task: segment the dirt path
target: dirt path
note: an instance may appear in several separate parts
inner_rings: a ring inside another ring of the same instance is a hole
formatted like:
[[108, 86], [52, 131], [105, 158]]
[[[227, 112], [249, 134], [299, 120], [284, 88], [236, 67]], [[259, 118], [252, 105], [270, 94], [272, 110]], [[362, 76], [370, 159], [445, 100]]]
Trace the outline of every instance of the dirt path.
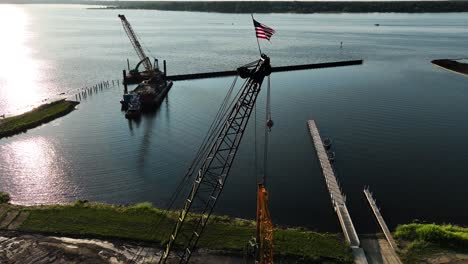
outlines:
[[5, 205], [0, 205], [0, 222], [2, 219], [3, 215], [8, 209], [9, 208]]
[[12, 211], [8, 211], [6, 215], [0, 223], [0, 229], [4, 229], [7, 228], [10, 223], [16, 218], [19, 213], [19, 211], [13, 210]]
[[438, 253], [426, 258], [423, 263], [426, 264], [468, 264], [468, 254], [447, 253]]
[[28, 212], [23, 211], [8, 225], [8, 229], [10, 230], [14, 230], [21, 226], [22, 223], [28, 218], [30, 213]]
[[[79, 239], [63, 237], [44, 236], [35, 234], [33, 235], [19, 234], [15, 232], [5, 231], [0, 231], [0, 263], [5, 264], [21, 263], [50, 264], [57, 264], [61, 263], [74, 264], [99, 264], [104, 263], [119, 264], [134, 263], [130, 261], [135, 259], [138, 264], [149, 264], [158, 263], [162, 250], [149, 246], [143, 247], [128, 243], [118, 242], [112, 242], [94, 239]], [[244, 263], [242, 256], [226, 256], [219, 252], [211, 252], [203, 251], [194, 253], [190, 263], [199, 264], [240, 264]], [[141, 257], [134, 259], [138, 251]], [[179, 263], [172, 261], [168, 261], [168, 264]]]

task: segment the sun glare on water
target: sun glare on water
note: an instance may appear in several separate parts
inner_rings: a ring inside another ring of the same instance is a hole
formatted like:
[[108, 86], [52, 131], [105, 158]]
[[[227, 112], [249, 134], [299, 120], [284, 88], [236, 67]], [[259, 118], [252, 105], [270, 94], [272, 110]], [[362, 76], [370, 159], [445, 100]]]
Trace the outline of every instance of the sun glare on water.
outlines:
[[66, 174], [66, 166], [62, 165], [68, 163], [58, 153], [53, 140], [39, 136], [22, 139], [0, 146], [0, 159], [6, 162], [0, 165], [4, 169], [9, 170], [13, 176], [8, 180], [6, 186], [0, 186], [10, 191], [15, 195], [13, 199], [15, 203], [49, 203], [62, 201], [64, 196], [74, 194], [68, 189], [72, 187], [64, 178]]
[[36, 104], [40, 101], [38, 93], [39, 71], [39, 63], [32, 58], [32, 51], [28, 44], [31, 34], [28, 30], [30, 24], [30, 20], [26, 12], [20, 7], [12, 5], [4, 5], [0, 4], [0, 34], [1, 38], [0, 43], [0, 97], [7, 100], [0, 103], [0, 114], [20, 112], [32, 107], [32, 105]]

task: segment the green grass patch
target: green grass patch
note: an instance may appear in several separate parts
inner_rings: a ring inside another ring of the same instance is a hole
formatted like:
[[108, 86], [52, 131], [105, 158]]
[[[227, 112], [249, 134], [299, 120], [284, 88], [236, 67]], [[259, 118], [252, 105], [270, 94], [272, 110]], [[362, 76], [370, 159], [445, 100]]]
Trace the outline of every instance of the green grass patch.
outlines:
[[0, 138], [11, 136], [17, 134], [51, 121], [57, 118], [65, 115], [74, 110], [78, 102], [61, 100], [47, 104], [44, 104], [30, 111], [23, 114], [7, 118], [0, 121]]
[[403, 247], [400, 253], [401, 253], [404, 263], [422, 263], [424, 259], [439, 253], [468, 253], [468, 228], [461, 227], [447, 224], [447, 225], [412, 223], [398, 226], [394, 234], [395, 238], [399, 239]]
[[468, 248], [468, 228], [465, 228], [453, 225], [422, 224], [416, 223], [401, 225], [397, 227], [395, 234], [395, 238], [402, 239], [412, 241], [421, 241], [431, 243], [442, 246], [446, 246], [450, 248]]
[[[99, 237], [108, 237], [147, 241], [157, 243], [162, 246], [167, 241], [179, 212], [173, 211], [164, 216], [163, 211], [153, 207], [148, 203], [144, 203], [126, 207], [103, 204], [88, 203], [81, 201], [68, 205], [58, 205], [25, 207], [21, 208], [30, 212], [29, 218], [18, 228], [24, 231], [43, 232]], [[301, 229], [276, 229], [274, 234], [275, 248], [275, 255], [299, 258], [309, 263], [314, 262], [320, 263], [324, 261], [332, 263], [352, 263], [352, 256], [348, 247], [338, 235], [330, 234], [322, 234]], [[225, 250], [241, 252], [255, 233], [255, 222], [253, 221], [213, 215], [198, 243], [198, 247], [219, 250]], [[188, 218], [186, 225], [192, 224], [195, 218]]]

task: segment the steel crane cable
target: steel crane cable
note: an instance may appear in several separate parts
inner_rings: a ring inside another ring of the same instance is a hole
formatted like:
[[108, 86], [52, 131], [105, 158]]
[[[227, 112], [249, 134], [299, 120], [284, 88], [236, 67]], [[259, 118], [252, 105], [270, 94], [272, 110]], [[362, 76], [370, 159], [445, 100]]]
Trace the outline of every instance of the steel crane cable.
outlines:
[[[122, 43], [126, 42], [125, 41], [125, 40], [129, 41], [128, 40], [127, 32], [126, 34], [124, 27], [120, 27], [120, 34]], [[126, 50], [129, 54], [134, 52], [135, 51], [132, 45], [128, 46], [129, 45], [124, 45], [128, 48]], [[127, 36], [127, 37], [125, 37], [124, 36], [125, 33], [125, 36]], [[127, 60], [128, 62], [128, 57]]]
[[143, 48], [144, 48], [149, 55], [154, 58], [155, 58], [151, 51], [152, 50], [150, 50], [146, 47], [149, 47], [140, 39], [139, 35], [135, 34], [135, 36], [142, 47]]
[[[238, 78], [238, 76], [236, 76], [223, 101], [210, 127], [205, 136], [203, 141], [198, 150], [195, 158], [192, 162], [185, 176], [182, 180], [171, 199], [171, 206], [175, 201], [178, 194], [184, 186], [183, 182], [189, 179], [200, 160], [203, 158], [207, 148], [209, 147], [208, 143], [210, 140], [216, 133], [218, 131], [226, 113], [229, 108], [227, 106], [229, 101], [233, 101], [239, 96], [240, 90], [237, 93], [233, 100], [230, 100], [234, 88]], [[230, 107], [233, 103], [231, 102]]]
[[[194, 164], [197, 165], [204, 160], [206, 155], [208, 155], [208, 151], [211, 146], [208, 142], [212, 142], [212, 140], [219, 132], [223, 125], [227, 115], [229, 114], [229, 110], [232, 109], [233, 104], [237, 101], [239, 96], [242, 89], [247, 83], [247, 81], [244, 83], [234, 97], [235, 98], [230, 99], [236, 82], [238, 78], [236, 76], [235, 80], [231, 86], [223, 103], [218, 112], [217, 117], [213, 122], [211, 128], [207, 134], [203, 143], [200, 147], [199, 152], [197, 156], [198, 161], [194, 161]], [[171, 208], [174, 203], [177, 199], [183, 188], [187, 182], [190, 177], [195, 173], [194, 169], [199, 166], [192, 166], [189, 170], [184, 179], [182, 180], [185, 184], [180, 183], [180, 187], [174, 194], [174, 198], [171, 202]], [[228, 105], [226, 104], [230, 101], [232, 102]], [[155, 255], [153, 255], [151, 259], [152, 260]]]
[[[192, 168], [196, 162], [196, 161], [200, 155], [201, 150], [204, 143], [202, 143], [195, 158], [192, 163], [188, 171], [179, 183], [175, 191], [166, 205], [165, 210], [161, 216], [158, 222], [155, 226], [159, 226], [165, 217], [172, 207], [175, 201], [177, 200], [178, 196], [185, 186], [187, 182], [191, 175]], [[237, 81], [237, 76], [236, 76], [223, 101], [217, 113], [216, 117], [218, 117], [223, 110], [232, 93], [233, 88], [234, 88]], [[204, 142], [209, 135], [214, 123], [218, 120], [215, 118], [206, 135], [204, 140]], [[135, 256], [132, 260], [134, 262], [134, 258], [138, 258], [142, 250], [142, 248]], [[151, 230], [150, 234], [153, 233], [157, 230]]]
[[[209, 140], [214, 134], [214, 133], [221, 122], [224, 115], [226, 111], [227, 104], [232, 94], [233, 88], [234, 88], [238, 78], [238, 76], [236, 76], [223, 101], [217, 113], [204, 138], [196, 155], [197, 159], [203, 152], [203, 148], [201, 147], [206, 146], [206, 145]], [[191, 170], [195, 164], [196, 163], [192, 163], [190, 167]], [[239, 91], [236, 95], [236, 98], [239, 93]]]
[[[223, 118], [229, 108], [227, 108], [228, 102], [231, 101], [230, 107], [240, 93], [240, 89], [237, 93], [234, 99], [232, 101], [231, 98], [232, 94], [238, 79], [238, 76], [236, 76], [229, 89], [206, 135], [201, 145], [200, 146], [195, 159], [193, 161], [188, 171], [179, 183], [175, 191], [166, 206], [158, 222], [150, 231], [152, 235], [151, 239], [155, 238], [157, 228], [166, 217], [165, 217], [172, 208], [179, 195], [187, 183], [193, 173], [193, 168], [203, 156], [202, 154], [204, 153], [203, 149], [206, 149], [207, 142], [215, 133], [218, 129], [220, 124], [222, 124]], [[131, 262], [135, 263], [139, 258], [144, 248], [140, 248], [132, 259]], [[149, 249], [147, 249], [144, 258], [148, 255]]]
[[[268, 175], [268, 159], [269, 137], [270, 132], [273, 125], [271, 117], [271, 98], [270, 93], [271, 87], [270, 76], [267, 76], [268, 79], [267, 84], [266, 107], [265, 115], [266, 119], [265, 121], [264, 148], [263, 173], [261, 174], [261, 178], [258, 184], [257, 209], [257, 224], [260, 223], [260, 230], [257, 225], [257, 231], [256, 237], [259, 239], [256, 241], [257, 245], [256, 250], [258, 250], [256, 254], [260, 254], [260, 259], [258, 259], [262, 264], [264, 259], [265, 241], [267, 241], [267, 246], [271, 252], [270, 243], [272, 241], [272, 237], [268, 237], [273, 234], [268, 232], [269, 229], [272, 232], [271, 220], [268, 209], [267, 204], [267, 198], [263, 196], [266, 191], [266, 179]], [[261, 212], [260, 217], [258, 209]], [[272, 263], [267, 260], [267, 263]], [[259, 193], [262, 192], [262, 195]]]
[[266, 109], [266, 118], [264, 140], [265, 140], [264, 147], [264, 155], [263, 168], [264, 170], [261, 183], [265, 185], [265, 182], [267, 174], [268, 155], [269, 141], [269, 134], [273, 125], [273, 123], [271, 117], [271, 106], [270, 85], [270, 76], [268, 76], [267, 88]]
[[[232, 128], [232, 124], [236, 119], [229, 119], [232, 115], [236, 116], [242, 109], [246, 109], [244, 114], [248, 117], [252, 110], [252, 106], [247, 105], [251, 102], [247, 100], [253, 100], [253, 103], [260, 90], [261, 81], [266, 74], [262, 76], [262, 72], [260, 72], [263, 59], [259, 59], [255, 64], [257, 65], [252, 68], [239, 69], [239, 76], [246, 79], [236, 100], [231, 102], [230, 106], [219, 121], [218, 128], [214, 130], [215, 134], [209, 142], [209, 146], [205, 146], [207, 149], [204, 158], [198, 166], [203, 165], [202, 170], [198, 171], [201, 175], [200, 178], [205, 172], [204, 161], [210, 162], [212, 151], [217, 151], [225, 137], [228, 130]], [[160, 261], [165, 262], [168, 256], [167, 253], [173, 245], [177, 232], [180, 228], [180, 224], [177, 224], [174, 232], [168, 243], [166, 253], [162, 256]], [[179, 212], [183, 219], [179, 219], [182, 223], [186, 215], [190, 213], [185, 211]], [[248, 89], [254, 89], [251, 93], [250, 98], [245, 99], [244, 96], [249, 94]], [[191, 203], [190, 196], [187, 201], [186, 205], [190, 208]], [[196, 192], [198, 188], [195, 182], [192, 191]], [[185, 259], [185, 252], [180, 260], [181, 264]], [[208, 218], [212, 210], [213, 210], [214, 204], [213, 204], [208, 214]], [[193, 235], [199, 236], [195, 231], [189, 241], [192, 241]], [[201, 232], [206, 224], [206, 220], [202, 225]], [[191, 248], [195, 247], [196, 243], [198, 239], [197, 238]], [[236, 146], [233, 141], [234, 147], [238, 147], [238, 141]], [[244, 127], [242, 129], [242, 134]]]
[[[172, 207], [174, 203], [183, 189], [186, 185], [188, 180], [192, 174], [192, 167], [196, 164], [196, 160], [199, 159], [202, 147], [206, 143], [204, 143], [206, 139], [210, 133], [214, 124], [216, 123], [217, 119], [216, 117], [207, 133], [203, 142], [200, 147], [196, 156], [184, 177], [180, 181], [175, 191], [166, 205], [162, 215], [157, 223], [154, 227], [156, 227], [156, 230], [151, 229], [150, 233], [154, 233], [157, 231], [157, 226], [159, 226], [165, 217]], [[237, 76], [236, 76], [223, 101], [216, 115], [218, 117], [223, 110], [232, 93], [232, 91], [235, 86], [237, 80]], [[140, 249], [130, 261], [134, 262], [138, 259], [143, 250], [144, 249]], [[143, 258], [147, 257], [149, 250], [146, 250], [146, 254]], [[154, 234], [153, 237], [156, 235]]]
[[[230, 98], [232, 91], [235, 86], [238, 76], [236, 76], [234, 81], [231, 86], [220, 108], [203, 141], [196, 155], [196, 157], [189, 168], [187, 175], [190, 175], [194, 173], [193, 169], [197, 166], [194, 166], [199, 163], [206, 154], [207, 150], [211, 146], [206, 143], [210, 142], [217, 133], [221, 127], [228, 114], [228, 112], [233, 106], [237, 100], [243, 87], [247, 86], [248, 78], [244, 83], [238, 91], [234, 98], [230, 100]], [[241, 67], [250, 67], [255, 65], [259, 63], [259, 61], [254, 61]], [[228, 107], [226, 107], [228, 101], [231, 101]]]
[[[209, 149], [212, 146], [207, 143], [212, 141], [214, 138], [222, 128], [223, 122], [226, 119], [229, 112], [237, 101], [240, 94], [244, 87], [248, 85], [250, 79], [247, 79], [238, 91], [234, 98], [231, 101], [230, 99], [232, 91], [235, 86], [238, 76], [236, 76], [219, 110], [202, 143], [197, 154], [188, 171], [184, 177], [179, 184], [176, 191], [171, 198], [169, 202], [169, 206], [164, 211], [161, 218], [156, 226], [160, 224], [172, 207], [174, 203], [177, 199], [182, 190], [186, 185], [189, 178], [193, 175], [194, 171], [195, 165], [199, 164], [208, 153]], [[259, 65], [260, 61], [255, 61], [242, 66], [245, 67], [250, 67], [255, 65]], [[152, 239], [155, 235], [155, 230], [150, 232], [153, 233]], [[230, 101], [232, 102], [227, 107], [227, 103]], [[146, 257], [149, 251], [147, 249], [145, 256]], [[153, 253], [153, 255], [151, 259], [155, 258]]]
[[256, 180], [256, 183], [258, 180], [258, 166], [257, 147], [257, 104], [255, 104], [254, 107], [254, 176]]

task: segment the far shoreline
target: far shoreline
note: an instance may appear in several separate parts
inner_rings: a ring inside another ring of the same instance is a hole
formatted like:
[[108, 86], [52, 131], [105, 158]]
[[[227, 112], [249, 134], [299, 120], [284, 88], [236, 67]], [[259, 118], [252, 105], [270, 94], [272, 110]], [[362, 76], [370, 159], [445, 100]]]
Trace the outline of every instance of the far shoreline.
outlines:
[[331, 14], [354, 13], [404, 13], [408, 14], [415, 13], [464, 13], [468, 12], [468, 0], [456, 1], [430, 1], [426, 0], [420, 1], [333, 1], [229, 1], [132, 1], [118, 1], [114, 0], [106, 1], [93, 0], [89, 1], [83, 0], [39, 0], [35, 1], [29, 0], [0, 0], [0, 4], [64, 4], [94, 6], [86, 9], [100, 10], [104, 9], [139, 10], [184, 11], [191, 12], [203, 12], [241, 14], [248, 14], [252, 13], [263, 14], [283, 13], [300, 14]]
[[[303, 15], [316, 15], [320, 14], [325, 15], [353, 14], [355, 15], [364, 14], [467, 14], [468, 10], [466, 11], [440, 12], [381, 12], [377, 11], [369, 12], [319, 12], [301, 13], [295, 12], [272, 12], [256, 13], [259, 14], [265, 15], [268, 14], [280, 14]], [[252, 13], [246, 12], [235, 13], [229, 12], [207, 11], [176, 10], [151, 9], [145, 8], [134, 8], [116, 7], [112, 7], [89, 7], [85, 9], [90, 10], [141, 10], [165, 11], [168, 12], [181, 12], [202, 13], [225, 14], [249, 15]], [[380, 24], [380, 26], [386, 26], [381, 24]]]
[[266, 1], [178, 1], [111, 1], [105, 2], [101, 1], [89, 2], [96, 5], [104, 6], [99, 8], [90, 8], [88, 9], [131, 10], [149, 10], [172, 11], [201, 12], [241, 14], [248, 14], [252, 13], [263, 14], [275, 13], [306, 14], [331, 14], [354, 13], [463, 13], [468, 12], [468, 1], [366, 1]]

